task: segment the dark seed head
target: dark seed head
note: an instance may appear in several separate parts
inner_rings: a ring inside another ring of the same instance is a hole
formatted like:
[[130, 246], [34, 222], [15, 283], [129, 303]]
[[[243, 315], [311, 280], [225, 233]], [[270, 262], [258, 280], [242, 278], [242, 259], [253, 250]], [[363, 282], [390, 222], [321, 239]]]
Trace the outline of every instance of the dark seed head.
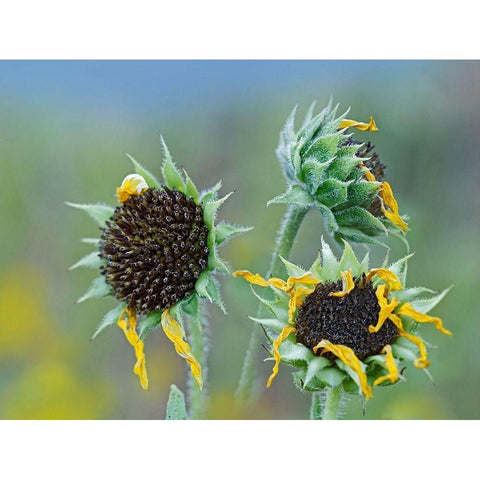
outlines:
[[100, 255], [107, 263], [101, 270], [117, 299], [125, 302], [138, 313], [146, 313], [159, 309], [163, 310], [170, 307], [193, 291], [196, 280], [207, 265], [208, 249], [205, 245], [209, 231], [203, 220], [202, 207], [181, 192], [170, 190], [164, 186], [164, 190], [149, 189], [140, 195], [133, 195], [115, 210], [101, 236]]
[[[380, 162], [378, 154], [374, 150], [375, 146], [368, 142], [367, 142], [357, 150], [355, 155], [360, 158], [363, 158], [363, 165], [368, 168], [375, 177], [378, 182], [382, 182], [385, 178], [385, 170], [386, 166]], [[381, 203], [380, 199], [377, 195], [367, 209], [370, 213], [376, 217], [383, 217], [383, 213], [381, 209]], [[344, 145], [361, 145], [361, 142], [349, 138], [344, 143]]]
[[[313, 292], [306, 297], [304, 302], [299, 309], [296, 324], [296, 340], [312, 350], [322, 340], [327, 340], [334, 344], [340, 344], [351, 348], [360, 360], [372, 355], [380, 353], [385, 345], [390, 344], [398, 337], [398, 329], [389, 319], [377, 333], [369, 333], [368, 326], [377, 324], [380, 308], [372, 284], [363, 278], [354, 278], [355, 286], [353, 290], [344, 297], [328, 296], [332, 292], [342, 291], [342, 281], [318, 284]], [[327, 352], [325, 356], [331, 359], [336, 357], [332, 354]], [[320, 354], [321, 348], [316, 354]]]

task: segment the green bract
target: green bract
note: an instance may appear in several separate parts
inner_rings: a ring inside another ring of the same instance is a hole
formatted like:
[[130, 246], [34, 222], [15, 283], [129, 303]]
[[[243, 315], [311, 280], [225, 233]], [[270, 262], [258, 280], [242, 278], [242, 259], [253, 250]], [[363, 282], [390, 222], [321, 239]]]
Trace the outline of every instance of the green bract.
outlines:
[[332, 109], [330, 104], [318, 114], [314, 115], [315, 102], [310, 108], [301, 127], [296, 132], [295, 127], [296, 106], [291, 113], [280, 135], [280, 141], [276, 153], [287, 181], [287, 188], [284, 193], [270, 200], [268, 204], [281, 203], [319, 210], [329, 233], [338, 241], [346, 239], [354, 242], [384, 244], [376, 238], [380, 235], [388, 235], [389, 231], [397, 234], [398, 230], [378, 209], [372, 208], [372, 203], [379, 200], [382, 181], [370, 181], [365, 176], [366, 167], [361, 163], [371, 159], [367, 155], [369, 150], [359, 153], [365, 144], [351, 140], [352, 134], [347, 133], [347, 127], [343, 128], [342, 123], [352, 126], [353, 122], [345, 120], [347, 112], [337, 118], [336, 113], [338, 106]]

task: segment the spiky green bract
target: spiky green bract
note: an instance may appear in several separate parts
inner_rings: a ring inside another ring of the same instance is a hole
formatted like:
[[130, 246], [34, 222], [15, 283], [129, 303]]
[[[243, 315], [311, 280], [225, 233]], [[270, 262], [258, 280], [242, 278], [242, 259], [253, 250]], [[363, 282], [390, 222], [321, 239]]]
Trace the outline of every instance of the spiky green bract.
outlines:
[[[221, 182], [202, 192], [199, 191], [185, 170], [181, 171], [177, 168], [162, 137], [161, 140], [164, 153], [164, 158], [161, 168], [163, 183], [131, 156], [127, 154], [133, 165], [135, 172], [143, 177], [150, 188], [163, 189], [163, 187], [183, 193], [197, 204], [202, 206], [203, 220], [208, 229], [207, 244], [209, 252], [206, 266], [195, 283], [194, 291], [178, 302], [171, 308], [172, 314], [176, 314], [181, 322], [182, 318], [182, 311], [188, 312], [190, 303], [197, 297], [207, 299], [216, 304], [226, 313], [225, 309], [214, 274], [215, 272], [230, 273], [230, 269], [224, 260], [218, 255], [218, 245], [224, 243], [235, 235], [249, 231], [252, 227], [244, 227], [222, 223], [215, 225], [215, 221], [219, 208], [232, 193], [218, 199], [218, 193], [221, 187]], [[84, 267], [97, 269], [99, 276], [95, 278], [88, 290], [78, 301], [79, 302], [92, 298], [97, 298], [112, 295], [111, 289], [98, 269], [105, 264], [97, 249], [85, 256], [69, 269]], [[100, 204], [77, 204], [66, 202], [70, 206], [83, 210], [102, 228], [106, 228], [106, 223], [112, 216], [115, 208]], [[161, 321], [161, 311], [155, 310], [147, 313], [141, 321], [139, 328], [140, 337], [145, 338]], [[108, 312], [98, 326], [94, 334], [93, 339], [105, 328], [115, 323], [126, 305], [123, 301], [120, 305]], [[82, 240], [86, 243], [98, 246], [100, 239], [94, 238], [89, 238]]]
[[166, 420], [187, 420], [188, 416], [185, 403], [185, 398], [183, 393], [177, 386], [172, 384], [170, 388], [170, 392], [167, 404], [166, 413]]
[[300, 129], [295, 129], [296, 106], [292, 111], [280, 135], [280, 140], [276, 153], [282, 167], [287, 183], [286, 191], [269, 201], [268, 205], [277, 203], [290, 204], [319, 210], [321, 214], [327, 230], [340, 244], [342, 239], [360, 243], [384, 244], [376, 238], [380, 235], [387, 235], [389, 231], [397, 231], [396, 227], [384, 217], [376, 217], [368, 210], [378, 194], [381, 183], [368, 181], [363, 175], [362, 162], [367, 159], [355, 155], [363, 144], [351, 144], [348, 140], [351, 136], [346, 129], [339, 130], [340, 124], [347, 114], [336, 116], [338, 105], [332, 109], [330, 104], [319, 113], [314, 115], [315, 104], [313, 102]]
[[[295, 332], [280, 345], [281, 362], [291, 365], [297, 369], [293, 374], [294, 383], [302, 391], [321, 391], [327, 387], [335, 388], [341, 385], [343, 390], [352, 394], [362, 394], [357, 373], [339, 359], [333, 361], [323, 356], [316, 356], [312, 350], [297, 342]], [[341, 278], [340, 272], [351, 270], [353, 277], [359, 277], [369, 272], [368, 254], [360, 261], [356, 256], [350, 244], [345, 241], [343, 253], [339, 261], [326, 241], [322, 238], [322, 245], [317, 258], [308, 271], [283, 259], [288, 277], [299, 277], [309, 272], [323, 284], [327, 282], [338, 282]], [[258, 289], [252, 287], [253, 293], [271, 314], [266, 318], [252, 318], [252, 320], [262, 325], [268, 340], [272, 345], [284, 327], [288, 326], [288, 307], [290, 295], [272, 287], [274, 300], [267, 299], [258, 293]], [[402, 302], [409, 302], [416, 310], [427, 313], [445, 296], [449, 289], [437, 294], [431, 290], [421, 287], [414, 287], [392, 292], [388, 296], [395, 296]], [[402, 362], [414, 362], [418, 355], [417, 347], [403, 337], [398, 337], [392, 345], [392, 351], [400, 372]], [[386, 374], [385, 355], [380, 354], [367, 357], [361, 363], [370, 385], [379, 377]], [[405, 286], [407, 262], [410, 255], [390, 265], [388, 269], [395, 273]], [[418, 335], [418, 323], [407, 317], [402, 315], [405, 331]], [[379, 277], [371, 284], [376, 287], [384, 282]], [[431, 294], [426, 299], [422, 296]], [[268, 360], [274, 360], [272, 355]]]

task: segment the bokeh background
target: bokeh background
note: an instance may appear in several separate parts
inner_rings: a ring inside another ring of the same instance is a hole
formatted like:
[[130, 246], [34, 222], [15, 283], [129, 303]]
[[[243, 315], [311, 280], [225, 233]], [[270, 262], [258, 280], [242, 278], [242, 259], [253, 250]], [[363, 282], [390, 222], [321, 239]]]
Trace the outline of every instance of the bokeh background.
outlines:
[[[236, 268], [266, 272], [274, 236], [285, 207], [265, 206], [267, 201], [284, 190], [284, 181], [274, 154], [281, 126], [293, 106], [298, 103], [301, 116], [314, 99], [322, 106], [331, 95], [342, 111], [351, 105], [351, 117], [366, 121], [372, 113], [380, 130], [375, 133], [356, 133], [356, 138], [371, 140], [387, 167], [387, 176], [400, 202], [401, 211], [411, 214], [409, 239], [415, 254], [409, 265], [409, 284], [442, 289], [454, 284], [454, 289], [434, 311], [455, 334], [449, 338], [430, 328], [426, 338], [439, 347], [431, 352], [433, 385], [422, 371], [408, 367], [407, 381], [392, 388], [378, 389], [366, 409], [366, 419], [480, 419], [479, 239], [480, 63], [465, 61], [121, 61], [6, 61], [0, 63], [0, 204], [1, 238], [0, 261], [0, 419], [128, 419], [163, 418], [170, 383], [185, 388], [186, 366], [159, 328], [147, 338], [146, 349], [150, 388], [144, 393], [132, 371], [134, 356], [118, 327], [108, 328], [93, 342], [89, 340], [99, 320], [115, 303], [112, 299], [73, 304], [89, 285], [94, 273], [88, 270], [68, 272], [68, 267], [91, 250], [78, 239], [98, 234], [97, 228], [83, 213], [66, 207], [63, 201], [115, 203], [114, 190], [131, 170], [126, 151], [158, 175], [161, 159], [158, 133], [162, 132], [177, 163], [184, 166], [202, 189], [222, 178], [224, 193], [236, 192], [221, 210], [220, 219], [256, 227], [253, 231], [228, 243], [222, 255]], [[271, 390], [263, 389], [272, 364], [263, 362], [264, 351], [257, 352], [261, 378], [257, 403], [250, 408], [237, 409], [232, 400], [252, 325], [246, 316], [255, 312], [257, 306], [245, 282], [224, 277], [222, 287], [230, 315], [225, 316], [215, 307], [210, 308], [210, 418], [307, 419], [310, 398], [293, 388], [290, 368], [283, 364]], [[303, 265], [311, 264], [324, 232], [319, 214], [311, 211], [302, 227], [290, 260]], [[345, 407], [345, 418], [361, 418], [361, 404], [355, 399]], [[385, 251], [372, 249], [373, 258], [382, 259]], [[402, 255], [403, 245], [394, 245], [393, 255]]]

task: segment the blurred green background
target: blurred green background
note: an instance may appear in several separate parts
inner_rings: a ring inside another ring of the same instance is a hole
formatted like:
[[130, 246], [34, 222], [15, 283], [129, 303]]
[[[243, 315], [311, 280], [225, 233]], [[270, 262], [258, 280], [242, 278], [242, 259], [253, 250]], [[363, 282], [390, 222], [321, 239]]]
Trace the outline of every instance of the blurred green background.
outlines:
[[[150, 387], [145, 393], [132, 371], [134, 355], [118, 327], [110, 327], [93, 342], [89, 340], [100, 318], [116, 303], [112, 299], [73, 304], [89, 285], [94, 273], [88, 270], [68, 272], [67, 268], [91, 250], [78, 239], [99, 234], [96, 227], [83, 213], [66, 207], [63, 201], [115, 203], [115, 189], [132, 167], [123, 152], [128, 152], [158, 175], [161, 158], [159, 132], [163, 134], [177, 164], [185, 166], [199, 187], [206, 188], [222, 178], [223, 193], [236, 192], [220, 211], [220, 219], [255, 227], [254, 231], [230, 241], [222, 253], [234, 268], [266, 272], [273, 241], [284, 207], [277, 205], [266, 208], [266, 201], [284, 190], [284, 181], [274, 153], [282, 125], [294, 104], [299, 104], [299, 121], [313, 99], [323, 106], [331, 95], [342, 111], [351, 105], [350, 117], [366, 121], [372, 113], [380, 130], [375, 133], [356, 132], [354, 138], [371, 140], [387, 169], [387, 176], [400, 203], [400, 211], [410, 215], [410, 242], [415, 254], [409, 265], [409, 285], [425, 285], [438, 290], [453, 284], [454, 288], [434, 312], [454, 334], [449, 338], [428, 327], [425, 337], [439, 348], [431, 351], [433, 386], [423, 372], [409, 366], [406, 373], [407, 381], [392, 388], [377, 389], [366, 410], [366, 419], [480, 419], [479, 302], [479, 239], [480, 63], [465, 61], [283, 61], [29, 62], [0, 62], [1, 251], [0, 261], [0, 419], [128, 419], [163, 418], [170, 383], [185, 388], [186, 366], [159, 328], [146, 339], [146, 350]], [[258, 351], [261, 380], [258, 401], [253, 408], [238, 410], [232, 400], [252, 325], [248, 318], [257, 308], [246, 282], [224, 277], [221, 284], [230, 315], [224, 316], [217, 307], [210, 308], [209, 418], [307, 419], [310, 398], [293, 388], [290, 366], [283, 365], [270, 390], [263, 388], [272, 365], [262, 361], [266, 353]], [[319, 214], [311, 211], [302, 227], [290, 260], [305, 266], [313, 262], [323, 231]], [[361, 418], [361, 404], [356, 398], [345, 407], [345, 418]], [[373, 259], [382, 259], [384, 250], [373, 248]], [[393, 255], [402, 255], [403, 246], [395, 243]]]

